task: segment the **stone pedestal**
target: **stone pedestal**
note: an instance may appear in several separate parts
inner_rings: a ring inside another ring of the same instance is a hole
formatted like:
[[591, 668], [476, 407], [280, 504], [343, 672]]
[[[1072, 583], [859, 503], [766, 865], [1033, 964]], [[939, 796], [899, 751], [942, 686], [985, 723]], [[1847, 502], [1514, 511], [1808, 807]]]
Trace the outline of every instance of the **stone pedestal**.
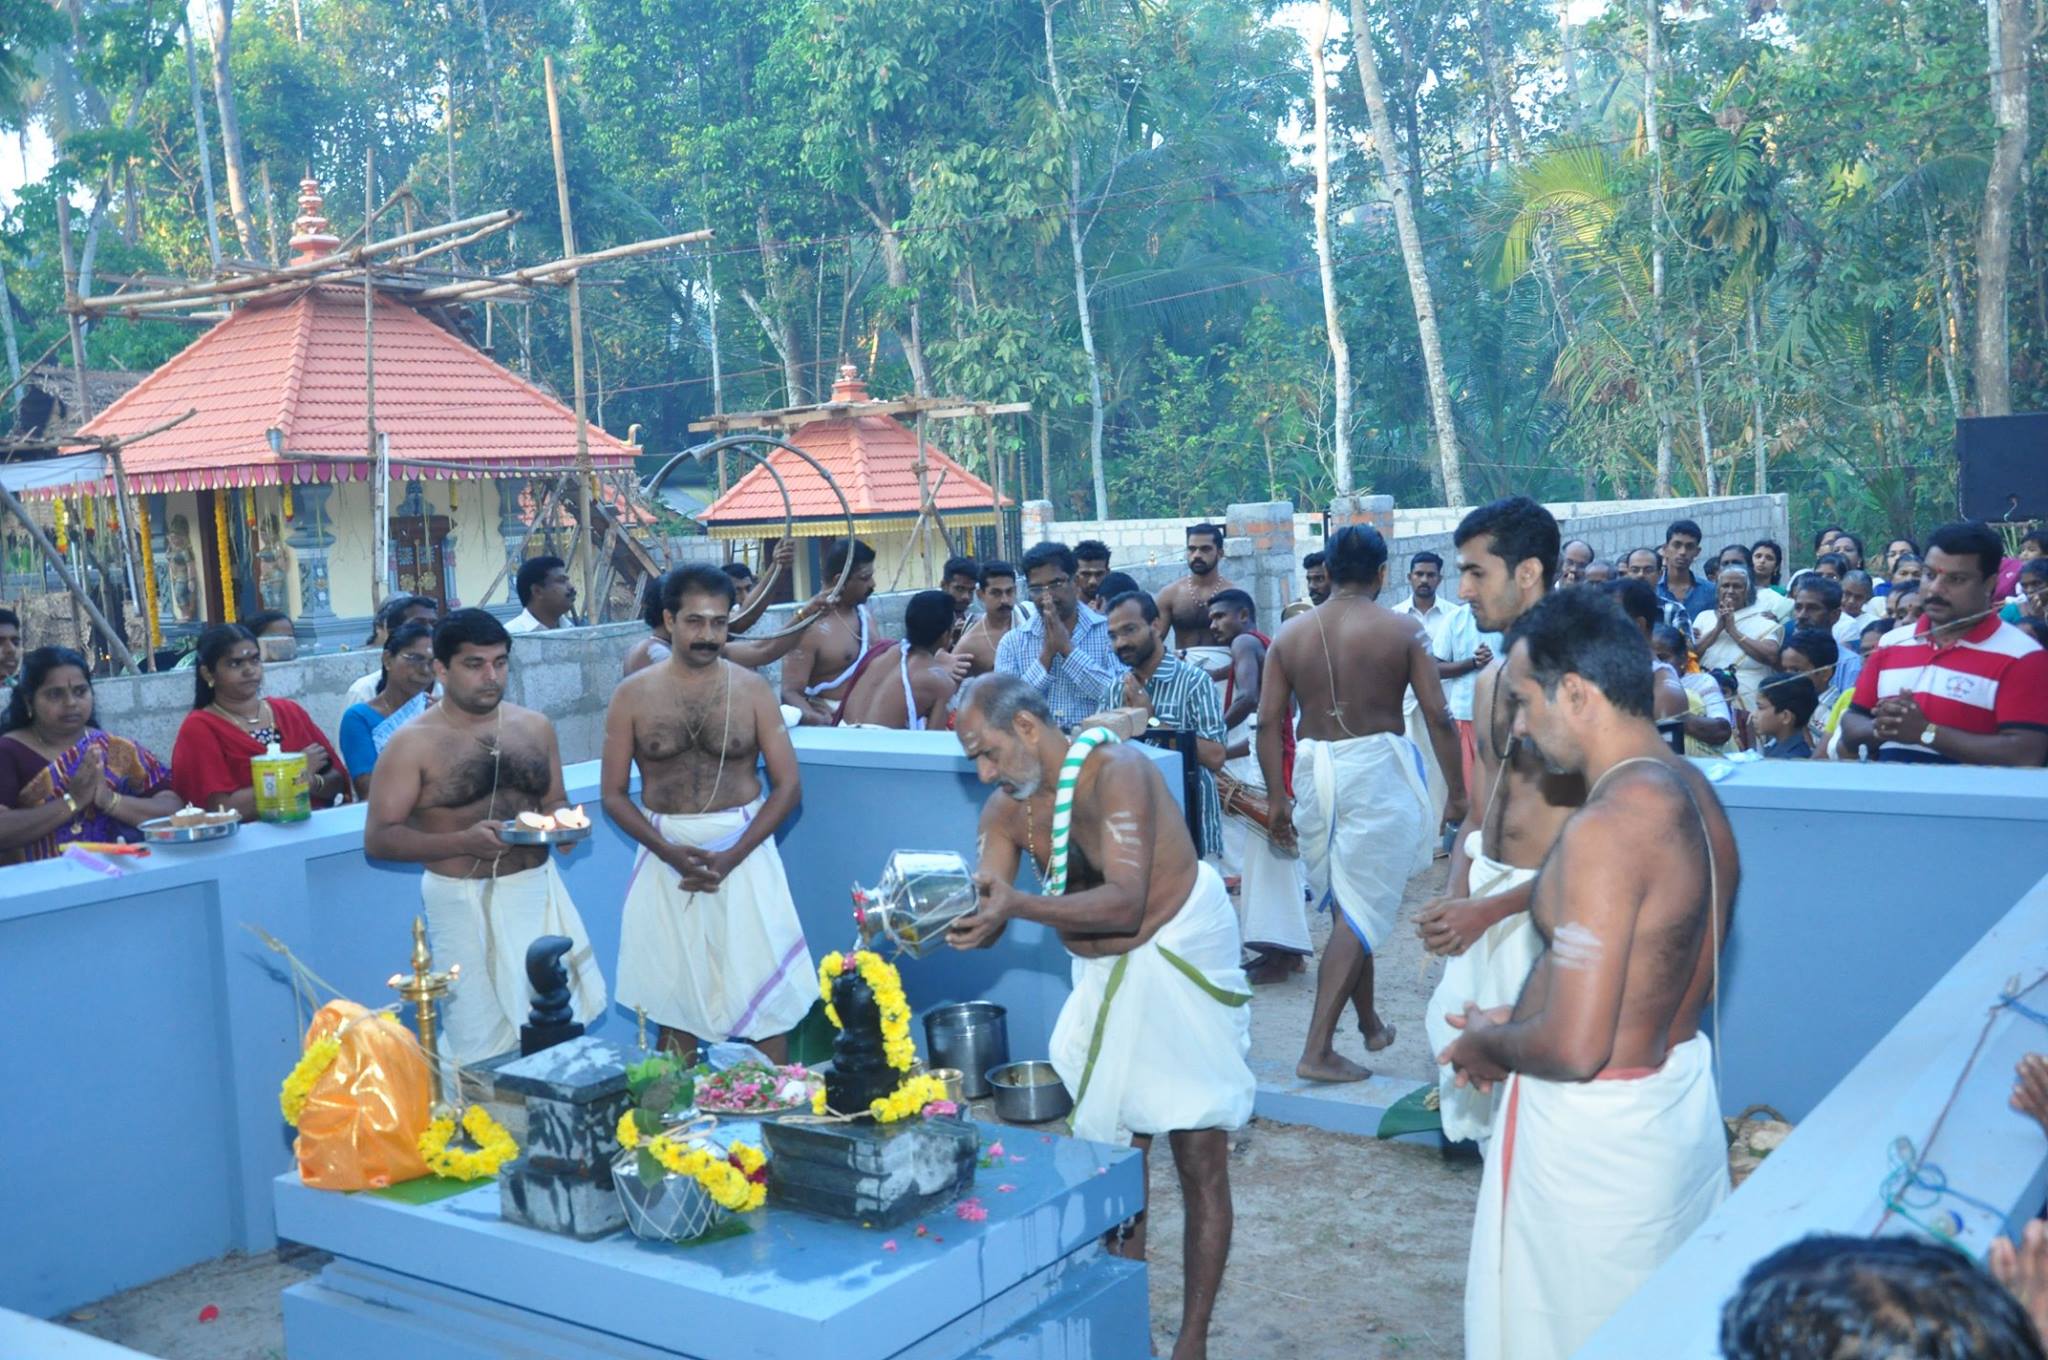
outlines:
[[612, 1232], [625, 1223], [612, 1180], [610, 1159], [617, 1150], [616, 1127], [629, 1102], [623, 1054], [609, 1042], [586, 1035], [498, 1066], [492, 1075], [496, 1093], [495, 1106], [515, 1097], [523, 1106], [521, 1157], [500, 1172], [500, 1213], [506, 1221], [587, 1240]]
[[775, 1121], [762, 1126], [769, 1153], [769, 1202], [832, 1218], [880, 1228], [891, 1227], [948, 1204], [973, 1184], [979, 1145], [974, 1125], [960, 1119], [916, 1119], [889, 1126], [863, 1121], [849, 1124], [794, 1124]]

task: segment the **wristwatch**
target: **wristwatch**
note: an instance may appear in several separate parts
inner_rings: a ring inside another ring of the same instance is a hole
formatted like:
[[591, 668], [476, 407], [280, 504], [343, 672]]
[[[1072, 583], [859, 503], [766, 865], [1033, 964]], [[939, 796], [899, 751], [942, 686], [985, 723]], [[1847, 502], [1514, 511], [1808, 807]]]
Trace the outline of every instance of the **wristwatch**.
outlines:
[[1935, 746], [1938, 728], [1930, 722], [1923, 729], [1917, 740], [1923, 746], [1930, 748]]

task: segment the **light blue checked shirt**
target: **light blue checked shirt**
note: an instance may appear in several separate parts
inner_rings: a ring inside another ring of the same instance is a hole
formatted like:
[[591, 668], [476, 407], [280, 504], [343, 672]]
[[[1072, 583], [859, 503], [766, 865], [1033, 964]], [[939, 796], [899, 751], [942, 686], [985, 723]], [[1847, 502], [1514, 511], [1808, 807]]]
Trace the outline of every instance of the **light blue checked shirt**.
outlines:
[[1101, 710], [1104, 690], [1122, 677], [1125, 668], [1114, 655], [1105, 618], [1085, 605], [1077, 605], [1077, 618], [1071, 630], [1073, 649], [1055, 658], [1051, 670], [1039, 664], [1045, 637], [1043, 614], [1035, 614], [1028, 624], [1019, 622], [998, 642], [995, 670], [1018, 676], [1045, 697], [1057, 723], [1070, 732], [1085, 718]]

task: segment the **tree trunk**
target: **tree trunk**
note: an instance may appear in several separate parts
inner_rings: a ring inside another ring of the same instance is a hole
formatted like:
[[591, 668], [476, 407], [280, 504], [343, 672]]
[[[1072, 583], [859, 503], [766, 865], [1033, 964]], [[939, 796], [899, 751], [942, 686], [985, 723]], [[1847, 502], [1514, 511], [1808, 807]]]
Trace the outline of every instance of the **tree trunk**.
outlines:
[[1566, 90], [1569, 127], [1574, 133], [1583, 131], [1585, 123], [1585, 105], [1577, 71], [1575, 33], [1569, 16], [1570, 0], [1559, 0], [1558, 9], [1560, 28], [1561, 69]]
[[1356, 61], [1371, 119], [1385, 183], [1392, 199], [1398, 234], [1416, 316], [1424, 362], [1446, 504], [1454, 507], [1465, 503], [1462, 460], [1451, 404], [1437, 319], [1414, 210], [1394, 143], [1392, 124], [1379, 75], [1364, 0], [1350, 0], [1351, 34]]
[[0, 344], [4, 344], [8, 375], [11, 386], [10, 405], [18, 410], [23, 396], [20, 384], [21, 364], [17, 338], [12, 311], [12, 301], [6, 274], [6, 252], [4, 246], [0, 246]]
[[[1326, 336], [1334, 371], [1335, 394], [1335, 428], [1331, 454], [1335, 494], [1342, 496], [1353, 493], [1350, 435], [1352, 427], [1350, 354], [1343, 328], [1336, 285], [1330, 226], [1331, 177], [1329, 147], [1329, 114], [1325, 50], [1332, 9], [1331, 0], [1323, 0], [1320, 25], [1308, 43], [1315, 117], [1313, 155], [1316, 188], [1313, 203], [1316, 251], [1319, 269]], [[1268, 440], [1269, 481], [1271, 456]]]
[[1978, 302], [1974, 362], [1979, 415], [2011, 415], [2011, 384], [2008, 309], [2008, 283], [2016, 206], [2024, 172], [2029, 119], [2026, 56], [2029, 32], [2022, 0], [1987, 0], [1987, 32], [1993, 120], [1998, 136], [1980, 214], [1977, 247]]
[[230, 63], [232, 21], [234, 0], [215, 0], [210, 8], [213, 32], [211, 68], [223, 145], [223, 161], [230, 204], [242, 258], [256, 259], [256, 235], [247, 195], [242, 149]]
[[[1491, 0], [1482, 0], [1480, 35], [1482, 55], [1504, 131], [1509, 165], [1519, 167], [1527, 158], [1525, 134], [1513, 101], [1514, 89], [1507, 70], [1512, 61], [1503, 62], [1499, 53], [1495, 11]], [[1567, 342], [1575, 343], [1577, 339], [1575, 316], [1562, 287], [1547, 229], [1539, 227], [1534, 234], [1534, 252], [1539, 273], [1550, 294]]]
[[1075, 300], [1090, 389], [1090, 461], [1095, 519], [1108, 519], [1108, 502], [1103, 454], [1105, 403], [1100, 360], [1095, 341], [1081, 217], [1082, 164], [1079, 143], [1071, 124], [1071, 113], [1056, 57], [1053, 21], [1053, 0], [1041, 0], [1042, 17], [1049, 85], [1069, 139], [1067, 224], [1073, 271]]
[[807, 388], [803, 380], [799, 346], [795, 328], [789, 317], [789, 301], [785, 284], [783, 257], [780, 244], [776, 239], [764, 204], [757, 204], [756, 224], [757, 240], [761, 255], [766, 296], [765, 308], [745, 289], [740, 290], [742, 297], [765, 330], [783, 368], [788, 406], [804, 404]]
[[1040, 497], [1050, 503], [1052, 499], [1053, 489], [1052, 460], [1049, 422], [1045, 413], [1039, 413], [1037, 420], [1040, 449], [1040, 470], [1041, 474]]
[[181, 10], [180, 17], [184, 33], [184, 48], [204, 205], [209, 257], [213, 269], [217, 273], [222, 262], [214, 186], [211, 163], [211, 147], [205, 118], [194, 38], [187, 14]]
[[1688, 359], [1695, 399], [1695, 409], [1703, 471], [1702, 493], [1710, 498], [1718, 493], [1705, 391], [1696, 334], [1688, 337]]
[[1763, 378], [1759, 339], [1759, 305], [1753, 287], [1746, 300], [1747, 340], [1750, 364], [1751, 406], [1754, 476], [1754, 490], [1757, 495], [1767, 494], [1767, 441], [1764, 428]]
[[1930, 214], [1923, 205], [1920, 212], [1929, 264], [1933, 270], [1933, 282], [1937, 306], [1938, 341], [1936, 346], [1951, 404], [1952, 418], [1960, 419], [1965, 413], [1958, 373], [1959, 365], [1960, 321], [1953, 309], [1945, 261], [1945, 246], [1938, 248]]
[[[1666, 271], [1661, 237], [1665, 220], [1664, 167], [1658, 111], [1658, 82], [1660, 55], [1660, 0], [1645, 0], [1646, 37], [1644, 71], [1644, 120], [1647, 144], [1651, 159], [1652, 323], [1652, 351], [1648, 368], [1661, 376], [1665, 346], [1663, 307]], [[1653, 387], [1651, 399], [1657, 426], [1656, 470], [1656, 497], [1667, 498], [1672, 495], [1673, 440], [1673, 417], [1666, 403], [1658, 399]]]

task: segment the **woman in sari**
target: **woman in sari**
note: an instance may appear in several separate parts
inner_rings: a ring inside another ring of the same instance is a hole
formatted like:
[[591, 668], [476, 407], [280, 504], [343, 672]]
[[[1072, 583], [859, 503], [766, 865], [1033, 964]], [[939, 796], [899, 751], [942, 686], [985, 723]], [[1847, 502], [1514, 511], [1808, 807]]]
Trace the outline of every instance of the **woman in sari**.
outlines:
[[348, 796], [351, 782], [334, 745], [298, 704], [286, 699], [262, 697], [263, 664], [257, 639], [239, 624], [217, 624], [202, 632], [195, 653], [193, 708], [181, 726], [173, 750], [174, 788], [187, 802], [211, 810], [232, 809], [251, 821], [257, 816], [250, 761], [274, 742], [281, 751], [305, 754], [312, 806], [316, 811]]
[[86, 658], [69, 648], [43, 647], [28, 653], [0, 724], [0, 859], [1, 865], [53, 858], [65, 843], [136, 841], [138, 823], [175, 812], [179, 805], [168, 768], [135, 742], [109, 735], [95, 725], [93, 692]]
[[379, 754], [399, 727], [426, 710], [434, 681], [431, 627], [423, 622], [410, 622], [393, 629], [384, 643], [381, 675], [371, 700], [350, 706], [343, 714], [337, 730], [343, 762], [353, 774], [355, 794], [360, 799], [368, 797], [370, 777]]

